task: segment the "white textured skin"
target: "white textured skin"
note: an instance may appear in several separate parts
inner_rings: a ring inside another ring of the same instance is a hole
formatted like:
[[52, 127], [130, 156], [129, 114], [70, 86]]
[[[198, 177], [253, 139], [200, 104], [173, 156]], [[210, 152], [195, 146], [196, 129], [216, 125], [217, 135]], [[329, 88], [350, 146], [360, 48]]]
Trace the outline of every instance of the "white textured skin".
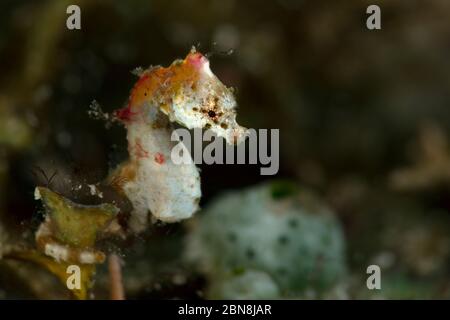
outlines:
[[[224, 137], [228, 144], [239, 143], [244, 140], [247, 134], [246, 128], [239, 126], [236, 120], [236, 101], [230, 89], [226, 88], [212, 72], [209, 66], [209, 62], [205, 62], [201, 68], [198, 88], [195, 92], [189, 87], [184, 87], [182, 92], [174, 98], [169, 112], [165, 112], [168, 116], [170, 121], [179, 123], [189, 129], [200, 128], [204, 128], [207, 124], [211, 125], [210, 129], [220, 137]], [[206, 116], [201, 114], [193, 109], [205, 104], [205, 101], [212, 106], [218, 107], [217, 110], [224, 113], [220, 118], [220, 123], [226, 124], [228, 128], [224, 128], [217, 124], [215, 124]], [[217, 102], [214, 102], [214, 98], [217, 98]]]
[[[142, 231], [148, 225], [148, 210], [156, 218], [166, 222], [174, 222], [191, 217], [198, 208], [198, 202], [201, 196], [199, 172], [194, 163], [177, 165], [172, 162], [170, 155], [172, 149], [176, 142], [171, 142], [170, 138], [172, 133], [171, 126], [165, 128], [153, 129], [148, 124], [139, 122], [129, 126], [127, 136], [131, 149], [135, 148], [134, 141], [139, 138], [141, 147], [149, 154], [145, 157], [137, 157], [135, 150], [130, 150], [131, 160], [137, 164], [136, 178], [124, 185], [123, 189], [133, 206], [133, 211], [129, 223], [132, 230], [136, 232]], [[165, 161], [159, 164], [155, 159], [156, 153], [161, 153]]]

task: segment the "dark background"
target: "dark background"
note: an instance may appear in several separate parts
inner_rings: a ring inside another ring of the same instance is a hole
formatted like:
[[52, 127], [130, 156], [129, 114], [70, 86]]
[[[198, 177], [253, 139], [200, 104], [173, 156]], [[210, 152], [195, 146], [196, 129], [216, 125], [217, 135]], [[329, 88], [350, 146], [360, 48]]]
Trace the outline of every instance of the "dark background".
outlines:
[[[237, 89], [238, 122], [249, 128], [280, 128], [280, 171], [276, 178], [290, 179], [311, 190], [333, 209], [344, 227], [350, 269], [358, 274], [367, 263], [388, 257], [392, 276], [401, 278], [402, 287], [388, 298], [449, 298], [450, 214], [450, 156], [447, 143], [450, 127], [450, 2], [444, 0], [416, 1], [376, 1], [382, 11], [382, 30], [369, 31], [366, 27], [366, 8], [372, 1], [306, 1], [297, 0], [255, 1], [154, 1], [133, 0], [129, 1], [0, 1], [0, 214], [6, 229], [17, 235], [33, 231], [41, 217], [33, 195], [34, 186], [56, 173], [51, 184], [56, 191], [65, 192], [78, 182], [96, 183], [127, 156], [125, 131], [119, 124], [106, 129], [105, 123], [88, 116], [89, 105], [95, 98], [107, 113], [123, 106], [136, 79], [129, 71], [139, 66], [168, 65], [175, 59], [185, 57], [193, 44], [203, 53], [212, 53], [211, 69], [224, 83]], [[244, 188], [275, 177], [260, 176], [258, 166], [217, 165], [202, 167], [202, 206], [224, 190]], [[82, 9], [82, 29], [70, 31], [65, 26], [65, 7], [77, 3]], [[145, 291], [138, 297], [166, 297], [191, 295], [191, 286], [155, 293]], [[183, 233], [183, 226], [175, 225], [152, 231], [156, 241]], [[0, 290], [7, 292], [8, 281], [0, 279]], [[349, 297], [364, 298], [364, 294], [354, 290]], [[194, 278], [192, 287], [201, 287], [202, 279]], [[14, 282], [12, 292], [21, 292]], [[232, 48], [233, 54], [222, 54]], [[176, 245], [173, 254], [179, 254]]]

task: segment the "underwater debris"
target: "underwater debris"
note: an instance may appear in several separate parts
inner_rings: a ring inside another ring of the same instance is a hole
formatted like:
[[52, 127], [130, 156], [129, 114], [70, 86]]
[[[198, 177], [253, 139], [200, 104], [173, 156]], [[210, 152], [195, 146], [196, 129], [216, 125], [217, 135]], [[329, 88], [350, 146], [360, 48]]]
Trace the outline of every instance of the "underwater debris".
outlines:
[[236, 101], [231, 91], [210, 71], [208, 59], [193, 48], [184, 60], [177, 60], [168, 67], [153, 67], [140, 73], [140, 77], [133, 89], [126, 107], [117, 111], [114, 115], [125, 124], [127, 130], [128, 148], [130, 159], [113, 173], [112, 180], [121, 181], [120, 187], [132, 203], [133, 209], [129, 223], [132, 230], [136, 232], [144, 230], [148, 222], [148, 212], [150, 211], [153, 217], [165, 222], [174, 222], [191, 217], [199, 208], [198, 204], [201, 196], [199, 171], [194, 164], [174, 164], [171, 159], [171, 151], [177, 142], [170, 141], [174, 128], [171, 122], [175, 122], [189, 129], [207, 127], [231, 144], [239, 143], [246, 137], [246, 129], [236, 124]]
[[90, 117], [96, 120], [100, 120], [104, 122], [105, 126], [108, 130], [113, 124], [113, 123], [117, 121], [117, 118], [114, 117], [108, 113], [104, 111], [99, 103], [95, 100], [94, 100], [89, 107], [88, 114]]
[[96, 264], [103, 263], [105, 259], [105, 254], [95, 248], [96, 241], [101, 233], [105, 232], [116, 216], [119, 209], [113, 205], [108, 203], [92, 206], [80, 205], [44, 187], [35, 187], [35, 200], [42, 200], [46, 213], [45, 219], [40, 225], [35, 235], [37, 250], [18, 250], [12, 254], [12, 258], [33, 262], [40, 265], [55, 275], [65, 286], [70, 275], [67, 271], [69, 267], [76, 265], [81, 269], [80, 288], [71, 289], [72, 294], [79, 299], [86, 299], [88, 291], [92, 286], [92, 279], [96, 270]]
[[9, 147], [12, 149], [19, 149], [24, 148], [30, 144], [32, 140], [32, 131], [29, 125], [25, 119], [14, 112], [13, 101], [12, 99], [4, 95], [0, 94], [0, 145], [3, 146]]
[[122, 262], [119, 256], [115, 254], [111, 254], [109, 257], [108, 264], [110, 280], [110, 284], [111, 298], [113, 300], [125, 300], [125, 295], [123, 285], [121, 267]]
[[238, 273], [237, 275], [232, 275], [226, 278], [220, 279], [217, 281], [213, 282], [211, 287], [208, 291], [208, 297], [212, 299], [231, 299], [235, 300], [246, 299], [275, 299], [281, 296], [280, 290], [276, 282], [267, 273], [259, 271], [247, 270], [242, 273]]
[[[304, 294], [307, 289], [312, 289], [319, 294], [343, 279], [346, 273], [344, 248], [345, 244], [340, 226], [333, 214], [319, 204], [310, 204], [311, 200], [299, 197], [299, 191], [287, 183], [267, 183], [262, 185], [244, 190], [223, 195], [206, 208], [196, 221], [187, 242], [186, 259], [198, 267], [210, 280], [210, 294], [216, 298], [228, 296], [229, 287], [217, 282], [222, 278], [230, 279], [250, 270], [264, 273], [276, 284], [282, 297], [298, 297]], [[252, 299], [262, 296], [272, 297], [275, 291], [267, 280], [268, 291], [264, 293], [257, 290], [253, 292], [254, 296], [246, 296]], [[236, 287], [239, 288], [240, 279], [236, 278]], [[220, 292], [221, 287], [224, 291]]]
[[[30, 250], [28, 251], [17, 251], [10, 255], [11, 257], [17, 260], [22, 260], [34, 263], [44, 268], [57, 277], [65, 287], [71, 274], [67, 272], [68, 268], [73, 264], [61, 261], [57, 261], [50, 257], [36, 250]], [[76, 298], [82, 300], [87, 299], [89, 290], [93, 285], [93, 280], [96, 270], [96, 266], [93, 264], [79, 264], [80, 272], [80, 289], [75, 288], [69, 291]]]
[[448, 148], [448, 143], [445, 134], [441, 128], [434, 124], [423, 124], [419, 132], [418, 143], [419, 151], [416, 156], [416, 164], [406, 168], [402, 168], [395, 171], [391, 174], [390, 179], [391, 186], [395, 189], [400, 190], [421, 190], [443, 184], [448, 184], [450, 181], [450, 154]]
[[104, 262], [105, 257], [104, 253], [94, 248], [99, 233], [105, 230], [115, 217], [119, 210], [118, 208], [111, 204], [103, 204], [96, 206], [88, 206], [77, 204], [50, 190], [50, 189], [38, 186], [35, 190], [35, 198], [42, 201], [46, 210], [46, 215], [45, 220], [40, 226], [36, 234], [36, 241], [38, 249], [46, 255], [51, 257], [58, 261], [62, 261], [70, 263], [92, 264]]
[[[450, 257], [450, 236], [446, 227], [445, 227], [449, 220], [445, 211], [425, 211], [409, 208], [408, 210], [392, 212], [392, 216], [384, 230], [381, 238], [381, 242], [392, 254], [397, 265], [401, 265], [410, 275], [425, 277], [435, 276], [444, 274], [448, 268], [446, 264]], [[432, 216], [436, 218], [426, 220], [422, 218]]]
[[0, 222], [0, 260], [2, 257], [5, 250], [6, 252], [6, 247], [8, 239], [7, 235], [4, 229], [2, 224]]

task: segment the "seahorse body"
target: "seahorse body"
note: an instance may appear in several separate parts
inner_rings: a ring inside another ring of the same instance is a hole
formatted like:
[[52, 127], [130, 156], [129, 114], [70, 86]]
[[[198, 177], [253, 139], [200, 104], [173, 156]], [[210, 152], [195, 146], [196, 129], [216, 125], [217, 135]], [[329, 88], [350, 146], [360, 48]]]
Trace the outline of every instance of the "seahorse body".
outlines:
[[238, 143], [246, 137], [246, 129], [236, 124], [236, 102], [231, 90], [221, 83], [219, 79], [210, 71], [208, 59], [193, 49], [184, 60], [177, 60], [168, 67], [153, 67], [143, 72], [131, 92], [128, 105], [116, 112], [116, 116], [125, 124], [127, 130], [128, 148], [130, 158], [128, 162], [120, 167], [114, 175], [114, 179], [120, 182], [120, 187], [133, 205], [133, 210], [129, 224], [132, 230], [136, 232], [142, 231], [147, 225], [149, 210], [155, 218], [167, 222], [174, 222], [191, 217], [198, 210], [201, 194], [199, 173], [194, 163], [186, 164], [174, 164], [171, 159], [171, 151], [176, 143], [170, 140], [173, 129], [171, 122], [176, 122], [190, 129], [197, 128], [209, 128], [229, 143]]

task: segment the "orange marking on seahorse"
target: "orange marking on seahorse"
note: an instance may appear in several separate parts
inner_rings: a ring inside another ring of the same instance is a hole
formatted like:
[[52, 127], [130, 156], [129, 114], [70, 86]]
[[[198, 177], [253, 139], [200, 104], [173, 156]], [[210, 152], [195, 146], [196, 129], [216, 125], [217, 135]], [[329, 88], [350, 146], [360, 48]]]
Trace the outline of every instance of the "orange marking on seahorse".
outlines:
[[199, 77], [199, 72], [204, 63], [209, 62], [202, 54], [195, 52], [190, 52], [184, 60], [179, 60], [173, 63], [168, 67], [155, 67], [145, 71], [132, 89], [130, 96], [127, 112], [132, 112], [136, 113], [144, 103], [153, 100], [160, 105], [168, 104], [170, 98], [174, 96], [182, 86], [188, 86], [195, 87], [195, 84]]
[[157, 162], [159, 164], [164, 164], [165, 160], [164, 155], [161, 153], [157, 152], [155, 155], [155, 162]]
[[148, 151], [146, 151], [142, 146], [140, 137], [135, 140], [135, 153], [136, 157], [141, 158], [147, 158], [148, 156]]

